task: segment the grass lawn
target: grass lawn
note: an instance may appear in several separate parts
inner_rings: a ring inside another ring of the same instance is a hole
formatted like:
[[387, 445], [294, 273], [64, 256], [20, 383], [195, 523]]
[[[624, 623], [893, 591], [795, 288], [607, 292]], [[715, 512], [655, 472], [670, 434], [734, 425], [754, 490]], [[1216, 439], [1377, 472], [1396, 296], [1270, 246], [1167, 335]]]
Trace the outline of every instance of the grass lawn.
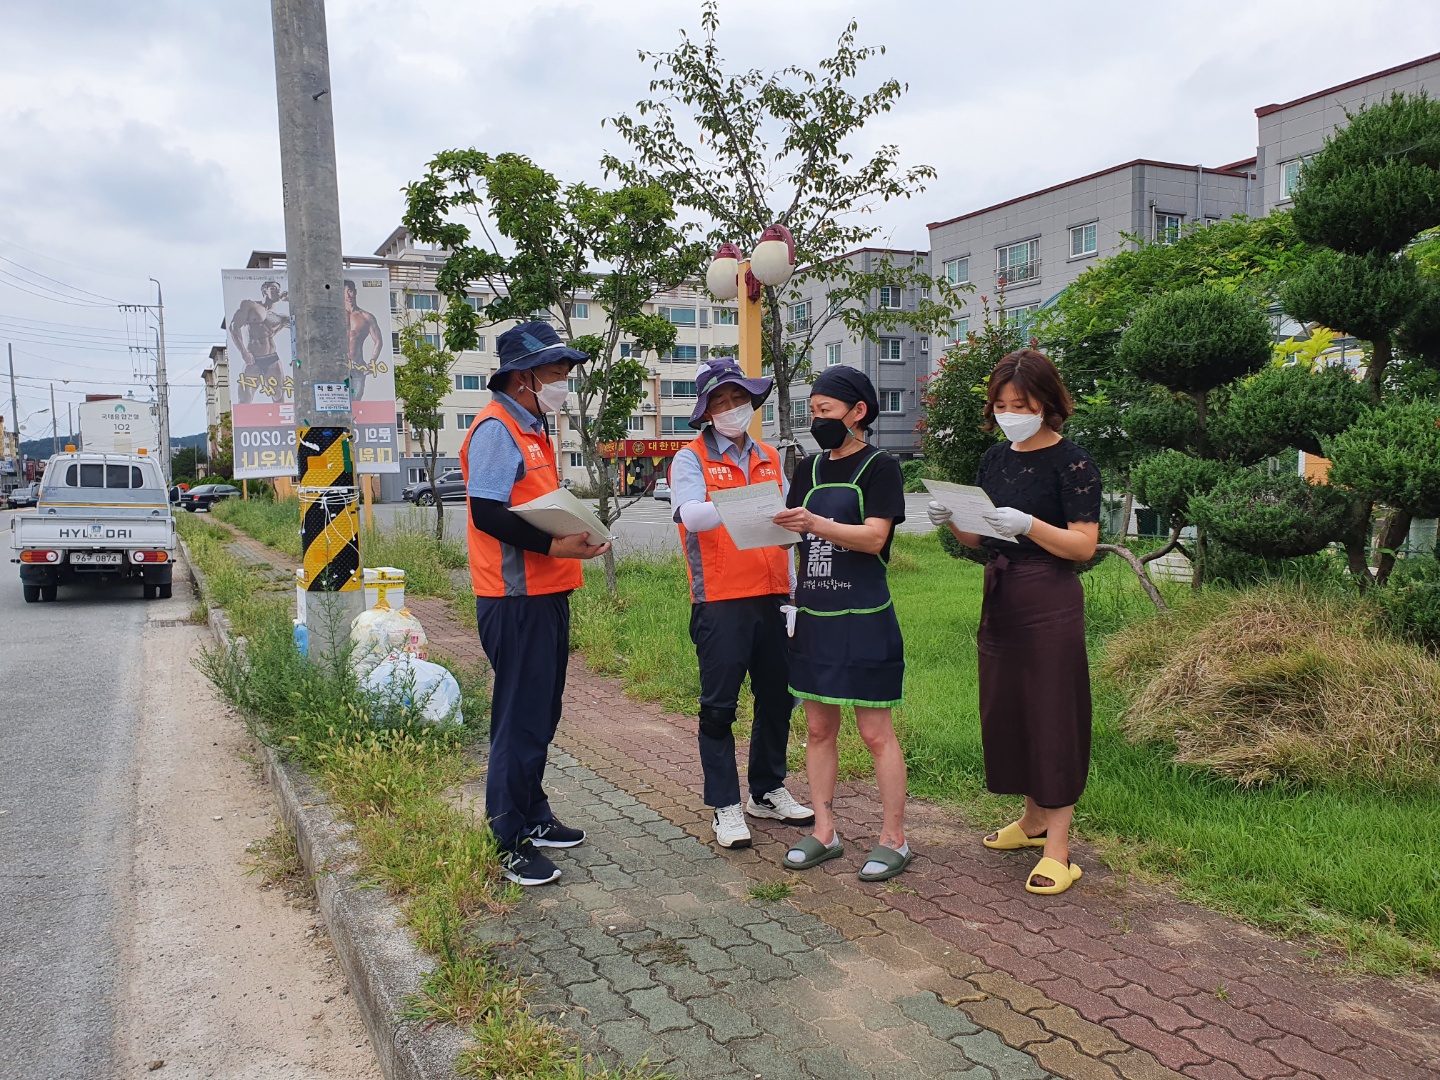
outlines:
[[[1345, 950], [1359, 967], [1377, 971], [1440, 971], [1440, 800], [1434, 792], [1349, 785], [1241, 787], [1195, 767], [1176, 765], [1167, 745], [1132, 745], [1119, 734], [1114, 720], [1126, 704], [1120, 690], [1096, 681], [1094, 742], [1089, 786], [1077, 810], [1076, 827], [1117, 868], [1162, 877], [1187, 898], [1235, 914], [1281, 935], [1312, 935]], [[985, 793], [977, 704], [975, 635], [979, 617], [981, 574], [979, 566], [947, 557], [934, 537], [899, 536], [889, 577], [907, 647], [906, 703], [896, 713], [913, 795], [957, 806], [977, 833], [1015, 817], [1018, 801]], [[632, 694], [693, 714], [699, 681], [688, 633], [689, 606], [683, 565], [677, 557], [662, 562], [622, 561], [618, 604], [607, 598], [599, 566], [587, 567], [586, 586], [574, 599], [574, 641], [595, 669], [623, 678]], [[1103, 649], [1104, 636], [1132, 619], [1148, 617], [1149, 606], [1126, 568], [1111, 558], [1085, 576], [1092, 659]], [[849, 725], [842, 746], [842, 776], [869, 775], [869, 755]], [[798, 748], [804, 732], [798, 714], [792, 741], [792, 769], [804, 767]]]

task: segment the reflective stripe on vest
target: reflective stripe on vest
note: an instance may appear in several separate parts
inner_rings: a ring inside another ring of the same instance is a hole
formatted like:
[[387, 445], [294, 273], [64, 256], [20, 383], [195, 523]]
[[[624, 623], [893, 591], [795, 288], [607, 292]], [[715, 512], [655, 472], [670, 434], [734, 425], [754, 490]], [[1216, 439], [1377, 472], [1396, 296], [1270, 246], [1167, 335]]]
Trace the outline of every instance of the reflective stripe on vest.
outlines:
[[[789, 595], [790, 552], [788, 548], [771, 547], [742, 550], [736, 547], [724, 526], [699, 533], [692, 533], [677, 522], [690, 582], [692, 603], [775, 595]], [[707, 493], [769, 481], [783, 487], [783, 472], [778, 452], [767, 444], [752, 442], [749, 474], [719, 453], [709, 432], [704, 432], [686, 447], [699, 459], [705, 480]]]
[[[541, 595], [572, 591], [582, 586], [583, 570], [579, 560], [553, 558], [507, 545], [476, 528], [467, 512], [466, 523], [470, 571], [474, 595], [491, 597]], [[525, 472], [512, 488], [508, 505], [521, 505], [558, 488], [559, 480], [554, 451], [549, 438], [544, 432], [536, 432], [514, 415], [502, 400], [494, 400], [473, 421], [460, 447], [460, 467], [467, 484], [469, 479], [469, 443], [480, 423], [493, 418], [504, 424], [520, 450]]]

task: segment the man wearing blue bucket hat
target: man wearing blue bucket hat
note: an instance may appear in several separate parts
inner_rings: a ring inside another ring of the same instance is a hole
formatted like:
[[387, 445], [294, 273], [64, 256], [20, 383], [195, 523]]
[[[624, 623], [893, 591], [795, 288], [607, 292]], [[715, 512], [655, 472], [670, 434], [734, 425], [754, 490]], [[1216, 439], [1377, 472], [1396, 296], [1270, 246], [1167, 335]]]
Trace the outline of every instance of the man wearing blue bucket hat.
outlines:
[[469, 509], [467, 540], [480, 641], [494, 672], [485, 810], [501, 851], [505, 877], [525, 886], [553, 882], [561, 872], [540, 849], [573, 847], [584, 841], [585, 833], [555, 820], [542, 785], [548, 749], [559, 722], [569, 654], [569, 594], [582, 585], [581, 561], [603, 554], [609, 545], [590, 545], [585, 534], [551, 538], [510, 510], [559, 488], [559, 473], [545, 415], [564, 408], [570, 370], [589, 357], [565, 345], [547, 322], [535, 321], [518, 325], [497, 337], [501, 365], [488, 382], [493, 402], [474, 420], [459, 450]]
[[[701, 366], [696, 375], [697, 403], [689, 422], [703, 432], [675, 456], [670, 475], [673, 504], [689, 575], [692, 604], [690, 632], [697, 651], [701, 685], [698, 725], [705, 802], [713, 808], [712, 824], [719, 847], [747, 848], [752, 842], [744, 814], [800, 825], [813, 823], [813, 812], [796, 801], [784, 786], [790, 718], [794, 702], [788, 687], [786, 621], [782, 607], [788, 603], [794, 577], [790, 549], [781, 546], [739, 550], [722, 523], [709, 495], [720, 490], [773, 482], [784, 492], [788, 487], [777, 450], [751, 438], [748, 432], [755, 411], [772, 389], [771, 378], [748, 379], [732, 359], [717, 358]], [[733, 733], [741, 686], [748, 672], [755, 704], [748, 763], [749, 799], [742, 807]]]

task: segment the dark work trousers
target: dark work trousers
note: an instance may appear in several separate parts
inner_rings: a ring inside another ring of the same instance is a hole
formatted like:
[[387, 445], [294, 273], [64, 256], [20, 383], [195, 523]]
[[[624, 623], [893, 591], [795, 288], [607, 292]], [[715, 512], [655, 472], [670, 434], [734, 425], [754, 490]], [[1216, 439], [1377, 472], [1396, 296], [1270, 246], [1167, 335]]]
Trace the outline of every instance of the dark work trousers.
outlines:
[[526, 830], [554, 818], [542, 785], [548, 748], [560, 720], [569, 653], [569, 593], [498, 598], [476, 597], [479, 638], [494, 673], [490, 726], [490, 750], [486, 783], [486, 815], [502, 851], [516, 850]]
[[750, 741], [748, 781], [751, 794], [757, 798], [783, 785], [786, 774], [786, 754], [793, 701], [788, 685], [786, 621], [780, 608], [789, 598], [777, 595], [693, 603], [690, 630], [697, 652], [701, 684], [699, 728], [699, 748], [704, 778], [704, 801], [714, 808], [741, 802], [733, 730], [742, 682], [748, 671], [754, 702], [754, 720]]

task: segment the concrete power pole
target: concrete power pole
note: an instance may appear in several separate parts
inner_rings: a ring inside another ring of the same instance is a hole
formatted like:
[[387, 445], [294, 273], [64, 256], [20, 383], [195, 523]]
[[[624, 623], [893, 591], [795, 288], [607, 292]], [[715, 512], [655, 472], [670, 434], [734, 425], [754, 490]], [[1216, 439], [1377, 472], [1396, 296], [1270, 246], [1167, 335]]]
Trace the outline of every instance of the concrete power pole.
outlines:
[[168, 484], [171, 475], [171, 458], [169, 393], [166, 364], [166, 346], [165, 342], [163, 296], [160, 282], [156, 279], [150, 278], [157, 286], [157, 311], [158, 327], [157, 350], [157, 394], [159, 410], [159, 449], [162, 471]]
[[52, 425], [52, 456], [59, 453], [58, 430], [58, 414], [56, 410], [53, 383], [50, 386]]
[[24, 478], [21, 469], [20, 438], [20, 418], [18, 412], [18, 402], [13, 365], [13, 344], [7, 343], [7, 354], [9, 362], [9, 377], [12, 407], [14, 450], [13, 458], [17, 485]]
[[289, 296], [296, 338], [295, 407], [303, 560], [308, 594], [306, 621], [311, 656], [330, 658], [346, 645], [351, 620], [363, 610], [363, 579], [358, 530], [356, 474], [353, 452], [338, 190], [324, 0], [271, 0], [277, 88]]

